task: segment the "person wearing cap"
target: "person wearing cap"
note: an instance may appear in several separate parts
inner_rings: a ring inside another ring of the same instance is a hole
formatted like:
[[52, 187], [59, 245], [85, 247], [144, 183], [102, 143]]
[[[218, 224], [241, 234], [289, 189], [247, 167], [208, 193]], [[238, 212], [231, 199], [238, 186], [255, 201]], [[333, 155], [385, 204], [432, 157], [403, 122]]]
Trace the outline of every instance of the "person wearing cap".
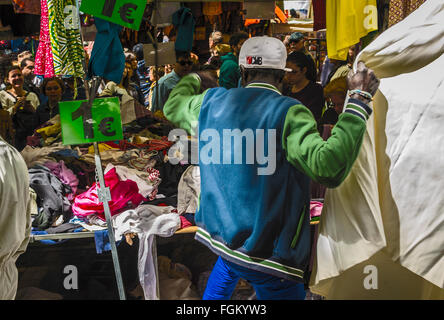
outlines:
[[219, 85], [224, 88], [229, 89], [238, 87], [240, 78], [240, 71], [239, 67], [238, 62], [239, 53], [243, 44], [249, 37], [247, 33], [243, 32], [239, 32], [234, 34], [230, 37], [229, 43], [231, 48], [231, 52], [226, 54], [221, 57], [221, 65], [219, 75]]
[[144, 106], [147, 107], [149, 106], [149, 96], [150, 90], [152, 83], [150, 79], [150, 68], [146, 66], [144, 58], [143, 45], [142, 43], [138, 43], [133, 47], [133, 51], [136, 57], [137, 63], [137, 67], [135, 71], [135, 76], [138, 85], [141, 91], [143, 96]]
[[[328, 187], [337, 187], [346, 178], [358, 154], [366, 128], [366, 122], [372, 111], [369, 102], [379, 85], [379, 79], [362, 63], [358, 64], [357, 72], [349, 77], [348, 81], [352, 94], [328, 140], [324, 141], [319, 134], [316, 122], [311, 112], [297, 100], [281, 94], [286, 67], [287, 51], [282, 41], [271, 37], [254, 37], [247, 40], [240, 50], [239, 61], [243, 87], [227, 90], [221, 87], [204, 90], [203, 86], [205, 75], [198, 72], [186, 76], [176, 85], [164, 107], [164, 114], [173, 124], [198, 137], [201, 190], [199, 207], [195, 215], [195, 221], [198, 228], [195, 238], [219, 256], [209, 278], [203, 299], [229, 299], [239, 279], [245, 279], [254, 287], [257, 299], [305, 299], [304, 283], [308, 282], [308, 273], [311, 245], [310, 226], [310, 180], [316, 181]], [[248, 148], [248, 141], [255, 141], [255, 148]], [[268, 163], [263, 154], [269, 154]]]
[[305, 47], [305, 39], [304, 35], [300, 32], [295, 32], [290, 35], [289, 39], [284, 40], [288, 46], [288, 51], [287, 49], [288, 54], [295, 52], [300, 52], [304, 53], [307, 57], [309, 61], [309, 67], [306, 74], [309, 80], [315, 82], [317, 81], [317, 71], [316, 64], [312, 56]]

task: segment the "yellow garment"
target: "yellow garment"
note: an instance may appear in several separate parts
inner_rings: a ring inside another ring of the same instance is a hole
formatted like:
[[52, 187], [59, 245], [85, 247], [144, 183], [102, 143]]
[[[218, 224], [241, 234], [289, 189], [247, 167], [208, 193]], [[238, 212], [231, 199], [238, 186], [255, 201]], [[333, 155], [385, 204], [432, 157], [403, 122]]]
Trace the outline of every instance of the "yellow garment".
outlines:
[[349, 47], [359, 42], [362, 37], [373, 31], [378, 30], [377, 9], [376, 0], [328, 0], [326, 3], [326, 29], [328, 58], [332, 59], [341, 60], [346, 60]]
[[[315, 263], [310, 282], [311, 291], [325, 296], [329, 299], [444, 299], [444, 218], [442, 214], [444, 205], [442, 173], [444, 169], [444, 146], [441, 141], [444, 134], [441, 120], [444, 116], [442, 105], [444, 98], [444, 61], [444, 2], [427, 1], [407, 18], [388, 29], [360, 53], [355, 62], [362, 61], [381, 79], [379, 90], [373, 99], [373, 113], [369, 119], [361, 150], [349, 175], [337, 189], [327, 189], [320, 225]], [[365, 279], [371, 275], [364, 269], [369, 266], [375, 270], [376, 288], [365, 288]]]
[[57, 124], [56, 124], [38, 129], [35, 131], [38, 133], [42, 136], [43, 139], [45, 139], [52, 136], [55, 136], [61, 132], [61, 124], [59, 123]]
[[[119, 150], [118, 148], [114, 148], [110, 146], [107, 144], [103, 143], [99, 143], [98, 145], [99, 149], [99, 152], [102, 152], [106, 150]], [[94, 147], [92, 144], [88, 149], [88, 153], [90, 154], [94, 154]]]

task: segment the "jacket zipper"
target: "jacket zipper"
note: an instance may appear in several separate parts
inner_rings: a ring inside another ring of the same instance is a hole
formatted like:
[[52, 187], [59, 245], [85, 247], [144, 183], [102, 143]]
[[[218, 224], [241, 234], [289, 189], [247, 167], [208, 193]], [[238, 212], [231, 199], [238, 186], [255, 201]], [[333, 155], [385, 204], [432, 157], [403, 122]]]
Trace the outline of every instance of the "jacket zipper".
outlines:
[[306, 206], [307, 205], [304, 205], [302, 214], [301, 215], [298, 224], [296, 233], [291, 243], [291, 249], [294, 249], [297, 243], [302, 226], [302, 223], [305, 216]]

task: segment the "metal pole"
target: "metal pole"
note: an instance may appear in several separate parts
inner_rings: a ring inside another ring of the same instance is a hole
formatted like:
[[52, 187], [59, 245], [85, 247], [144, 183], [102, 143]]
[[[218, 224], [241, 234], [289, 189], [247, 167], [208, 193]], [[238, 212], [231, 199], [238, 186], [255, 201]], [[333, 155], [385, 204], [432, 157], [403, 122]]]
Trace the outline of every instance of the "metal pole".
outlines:
[[118, 255], [115, 240], [114, 232], [112, 224], [111, 215], [108, 201], [110, 201], [111, 197], [109, 189], [105, 184], [101, 161], [99, 150], [97, 142], [94, 142], [95, 160], [97, 175], [99, 180], [100, 186], [98, 189], [99, 200], [102, 201], [104, 208], [108, 231], [108, 235], [111, 247], [112, 257], [114, 266], [115, 274], [117, 282], [120, 300], [126, 300], [122, 277], [120, 267]]
[[[113, 262], [120, 300], [126, 300], [122, 276], [120, 266], [112, 223], [110, 210], [108, 201], [111, 200], [110, 192], [105, 183], [102, 166], [99, 148], [97, 142], [93, 142], [95, 157], [95, 161], [97, 176], [99, 183], [97, 190], [99, 199], [103, 204], [108, 232], [108, 237], [110, 242]], [[84, 76], [84, 85], [88, 102], [88, 107], [91, 108], [101, 81], [101, 77], [94, 77], [92, 80], [92, 86], [90, 87], [86, 79], [87, 67], [85, 59], [84, 58], [83, 63], [85, 75]], [[83, 36], [80, 21], [80, 13], [78, 0], [76, 0], [77, 11], [79, 14], [79, 30], [83, 47]]]

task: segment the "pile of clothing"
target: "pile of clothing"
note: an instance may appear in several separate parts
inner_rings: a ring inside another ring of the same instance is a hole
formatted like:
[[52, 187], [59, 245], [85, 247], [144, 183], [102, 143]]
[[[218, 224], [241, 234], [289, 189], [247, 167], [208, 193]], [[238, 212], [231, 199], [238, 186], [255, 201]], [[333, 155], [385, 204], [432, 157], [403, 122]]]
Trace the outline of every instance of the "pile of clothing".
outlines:
[[[200, 184], [195, 182], [200, 178], [195, 166], [185, 163], [171, 164], [168, 160], [168, 150], [174, 144], [166, 138], [174, 126], [162, 117], [148, 113], [123, 126], [124, 140], [99, 143], [99, 147], [106, 185], [110, 190], [112, 200], [109, 203], [112, 217], [129, 210], [134, 210], [143, 205], [174, 208], [176, 214], [193, 214], [196, 208], [198, 195], [196, 190]], [[60, 228], [61, 232], [73, 231], [76, 226], [92, 231], [106, 229], [106, 225], [103, 206], [98, 198], [95, 165], [94, 150], [93, 146], [64, 146], [62, 142], [60, 117], [56, 116], [34, 131], [34, 135], [28, 138], [28, 144], [21, 153], [27, 163], [30, 180], [30, 187], [36, 195], [35, 209], [33, 213], [33, 226], [35, 231], [51, 230], [63, 224], [70, 224], [73, 228]], [[183, 190], [188, 184], [195, 192], [184, 191], [182, 198], [178, 204], [179, 183], [182, 178], [186, 180], [180, 184]], [[194, 216], [188, 215], [188, 219], [182, 218], [181, 225], [189, 226], [194, 224]], [[176, 210], [179, 204], [180, 212]]]

